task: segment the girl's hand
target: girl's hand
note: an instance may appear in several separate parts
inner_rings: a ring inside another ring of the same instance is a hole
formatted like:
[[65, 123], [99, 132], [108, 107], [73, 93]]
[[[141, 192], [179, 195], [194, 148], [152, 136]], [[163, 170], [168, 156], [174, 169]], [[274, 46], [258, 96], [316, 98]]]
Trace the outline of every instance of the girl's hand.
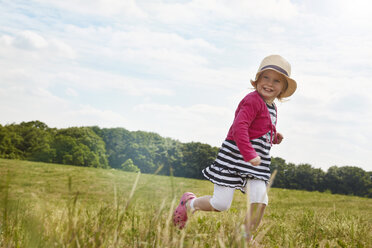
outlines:
[[281, 133], [277, 133], [276, 135], [275, 144], [280, 144], [282, 141], [284, 137], [283, 136]]
[[249, 164], [250, 162], [253, 166], [257, 166], [261, 164], [261, 160], [260, 156], [258, 156], [254, 158], [249, 161]]

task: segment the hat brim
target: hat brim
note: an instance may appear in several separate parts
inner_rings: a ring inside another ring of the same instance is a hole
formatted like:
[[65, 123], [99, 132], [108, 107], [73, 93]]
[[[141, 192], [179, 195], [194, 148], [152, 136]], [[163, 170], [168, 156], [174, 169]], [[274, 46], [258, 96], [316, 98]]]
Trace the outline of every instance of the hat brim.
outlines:
[[267, 70], [272, 70], [277, 72], [285, 77], [287, 81], [288, 85], [287, 89], [281, 95], [282, 98], [285, 98], [291, 96], [295, 92], [297, 88], [297, 84], [296, 81], [279, 71], [272, 68], [268, 68], [268, 69], [263, 70], [257, 73], [256, 76], [255, 81], [257, 81], [261, 73]]

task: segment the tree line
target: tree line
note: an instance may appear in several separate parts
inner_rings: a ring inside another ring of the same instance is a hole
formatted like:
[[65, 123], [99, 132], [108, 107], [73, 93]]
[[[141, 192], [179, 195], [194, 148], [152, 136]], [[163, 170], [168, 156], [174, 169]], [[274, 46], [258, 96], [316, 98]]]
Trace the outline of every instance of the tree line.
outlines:
[[[123, 128], [100, 128], [96, 126], [88, 127], [73, 127], [60, 129], [48, 127], [45, 123], [38, 121], [31, 121], [18, 124], [8, 124], [4, 126], [0, 125], [0, 157], [3, 158], [35, 161], [101, 168], [112, 168], [135, 172], [140, 171], [144, 173], [157, 173], [161, 175], [170, 175], [200, 179], [204, 178], [200, 171], [213, 162], [218, 152], [219, 148], [197, 142], [183, 143], [173, 139], [162, 137], [156, 133], [140, 131], [129, 131]], [[372, 172], [367, 172], [355, 166], [331, 167], [325, 173], [322, 169], [317, 169], [308, 164], [298, 164], [286, 163], [284, 159], [275, 156], [272, 160], [271, 170], [278, 170], [273, 186], [281, 188], [315, 191], [354, 195], [368, 197], [372, 197]]]

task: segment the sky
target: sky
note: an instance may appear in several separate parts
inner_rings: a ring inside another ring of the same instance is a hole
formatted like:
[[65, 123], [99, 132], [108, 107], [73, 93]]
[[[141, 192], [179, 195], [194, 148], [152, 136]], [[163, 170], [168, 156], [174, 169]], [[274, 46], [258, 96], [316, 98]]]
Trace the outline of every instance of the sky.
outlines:
[[292, 77], [297, 81], [298, 87], [294, 95], [284, 102], [277, 102], [278, 112], [277, 130], [283, 134], [285, 140], [279, 145], [272, 146], [271, 155], [296, 164], [306, 163], [326, 171], [331, 166], [357, 166], [372, 172], [372, 31], [372, 2], [365, 0], [306, 0], [302, 1], [274, 0], [251, 1], [247, 0], [69, 0], [0, 0], [0, 124], [4, 125], [26, 121], [39, 120], [51, 127], [64, 128], [75, 126], [98, 126], [102, 128], [122, 127], [132, 131], [140, 130], [152, 132], [183, 142], [200, 142], [219, 147], [224, 139], [233, 120], [236, 107], [242, 98], [253, 90], [250, 84], [263, 58], [271, 54], [279, 54], [289, 61], [292, 67]]

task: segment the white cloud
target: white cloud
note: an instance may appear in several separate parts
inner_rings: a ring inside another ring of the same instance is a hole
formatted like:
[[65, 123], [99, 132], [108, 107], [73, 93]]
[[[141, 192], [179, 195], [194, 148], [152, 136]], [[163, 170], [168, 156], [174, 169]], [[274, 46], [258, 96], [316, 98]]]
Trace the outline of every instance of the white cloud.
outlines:
[[[357, 92], [361, 88], [355, 87], [352, 89], [343, 88], [337, 89], [337, 79], [333, 88], [326, 86], [322, 88], [318, 87], [319, 95], [315, 89], [313, 95], [310, 94], [306, 95], [304, 91], [296, 93], [292, 100], [279, 105], [279, 123], [278, 130], [284, 134], [286, 140], [280, 146], [273, 149], [274, 155], [287, 158], [292, 162], [301, 163], [307, 162], [317, 167], [322, 167], [324, 170], [333, 165], [343, 166], [344, 165], [353, 165], [367, 168], [369, 165], [364, 162], [364, 158], [368, 157], [371, 149], [370, 142], [372, 135], [369, 130], [372, 125], [372, 113], [369, 111], [372, 106], [372, 100], [363, 94], [361, 91]], [[335, 94], [330, 94], [333, 90]]]
[[193, 51], [204, 50], [212, 52], [218, 52], [218, 49], [213, 45], [200, 38], [186, 39], [177, 34], [173, 33], [160, 32], [156, 32], [145, 29], [140, 29], [126, 32], [121, 31], [117, 32], [114, 32], [110, 35], [112, 36], [110, 44], [114, 47], [119, 48], [123, 47], [128, 48], [137, 49], [150, 48], [155, 49], [159, 48], [163, 49], [166, 48], [170, 49], [175, 49], [188, 52]]
[[[146, 116], [151, 116], [151, 123], [144, 123], [140, 124], [145, 130], [149, 130], [150, 125], [152, 130], [159, 133], [164, 136], [176, 138], [184, 142], [199, 141], [219, 145], [224, 139], [227, 134], [229, 125], [233, 117], [233, 113], [228, 108], [202, 104], [198, 104], [185, 107], [162, 104], [151, 103], [147, 104], [142, 104], [135, 106], [134, 110], [140, 114]], [[161, 125], [153, 125], [153, 123], [161, 123]]]
[[[110, 110], [101, 110], [93, 107], [89, 105], [80, 105], [75, 109], [71, 109], [64, 113], [64, 118], [69, 121], [62, 124], [65, 126], [94, 126], [96, 125], [101, 127], [124, 127], [128, 125], [128, 121], [120, 114]], [[58, 118], [59, 122], [54, 124], [59, 126], [61, 122], [61, 118]]]
[[[216, 47], [200, 38], [192, 39], [186, 39], [174, 33], [154, 32], [146, 29], [142, 29], [131, 31], [119, 31], [108, 28], [82, 28], [70, 26], [69, 31], [73, 34], [79, 37], [83, 34], [82, 39], [87, 42], [92, 39], [98, 39], [97, 47], [93, 47], [86, 51], [89, 53], [94, 52], [97, 57], [97, 52], [103, 59], [107, 58], [114, 59], [123, 63], [129, 63], [150, 66], [150, 70], [154, 65], [163, 66], [177, 66], [181, 67], [203, 65], [208, 63], [206, 58], [201, 54], [219, 52]], [[105, 37], [104, 40], [96, 37]]]
[[66, 95], [74, 97], [77, 97], [78, 95], [78, 94], [75, 90], [71, 88], [67, 88], [65, 91]]
[[23, 49], [40, 49], [46, 47], [48, 44], [46, 40], [41, 36], [36, 33], [31, 31], [26, 30], [21, 32], [20, 32], [19, 36], [14, 41], [15, 45], [20, 48]]
[[141, 104], [136, 106], [134, 110], [145, 111], [151, 111], [170, 112], [169, 116], [173, 116], [175, 114], [176, 117], [182, 119], [189, 119], [190, 116], [194, 117], [199, 116], [199, 118], [206, 119], [202, 115], [214, 115], [223, 116], [231, 114], [229, 110], [225, 108], [209, 105], [201, 104], [193, 105], [189, 107], [173, 106], [172, 105], [158, 104], [150, 103], [152, 104]]
[[39, 120], [46, 123], [48, 126], [62, 128], [62, 127], [79, 126], [98, 125], [101, 127], [115, 127], [119, 126], [124, 127], [128, 125], [128, 122], [122, 115], [111, 110], [103, 110], [95, 108], [89, 105], [75, 104], [65, 99], [56, 96], [46, 90], [41, 88], [27, 89], [16, 87], [0, 90], [0, 98], [2, 102], [6, 102], [8, 104], [0, 104], [0, 111], [3, 117], [1, 121], [4, 124], [15, 122], [18, 123], [25, 121]]
[[[293, 4], [292, 4], [290, 0], [266, 0], [262, 1], [233, 1], [233, 10], [236, 11], [242, 15], [252, 15], [257, 18], [265, 18], [277, 20], [285, 20], [295, 18], [298, 14], [297, 7]], [[224, 1], [225, 6], [230, 5], [231, 1]]]
[[45, 89], [41, 88], [28, 88], [14, 86], [6, 89], [2, 89], [0, 97], [2, 104], [0, 104], [0, 111], [2, 114], [2, 121], [9, 122], [7, 121], [18, 122], [29, 120], [33, 120], [37, 119], [41, 120], [48, 118], [58, 117], [59, 113], [63, 113], [68, 105], [68, 102], [60, 98], [53, 95]]
[[137, 5], [135, 0], [124, 0], [126, 1], [118, 0], [77, 0], [79, 1], [69, 0], [62, 1], [54, 0], [34, 0], [37, 2], [47, 5], [51, 5], [61, 9], [81, 14], [98, 15], [110, 17], [111, 16], [126, 16], [138, 18], [144, 18], [148, 15]]
[[[68, 45], [64, 42], [56, 38], [51, 38], [41, 35], [36, 32], [27, 30], [23, 30], [11, 35], [0, 35], [0, 41], [3, 45], [0, 49], [0, 54], [7, 56], [13, 61], [18, 60], [25, 59], [37, 60], [50, 61], [58, 59], [72, 59], [76, 58], [76, 53], [72, 47]], [[13, 55], [17, 54], [17, 56]]]
[[[184, 81], [184, 78], [189, 77], [195, 74], [194, 70], [205, 71], [211, 61], [206, 58], [211, 54], [221, 54], [222, 51], [212, 44], [200, 38], [191, 38], [187, 39], [175, 33], [156, 32], [140, 28], [137, 30], [119, 31], [110, 27], [100, 28], [91, 28], [93, 27], [82, 28], [70, 25], [68, 28], [68, 36], [75, 44], [76, 49], [78, 49], [81, 57], [99, 61], [101, 63], [106, 62], [112, 64], [116, 68], [120, 67], [123, 71], [127, 70], [138, 71], [144, 76], [151, 75], [158, 77], [166, 78], [175, 82]], [[199, 83], [206, 80], [200, 79]]]
[[352, 26], [357, 29], [371, 27], [371, 23], [372, 17], [370, 14], [372, 9], [372, 3], [367, 0], [356, 0], [352, 1], [344, 0], [329, 0], [325, 1], [319, 0], [308, 0], [306, 1], [301, 1], [299, 4], [302, 13], [310, 13], [315, 16], [324, 17], [329, 18], [335, 22], [342, 24], [341, 28], [349, 28]]
[[131, 20], [133, 18], [136, 20], [154, 20], [166, 23], [204, 23], [218, 19], [223, 20], [233, 20], [238, 21], [250, 19], [250, 18], [276, 20], [287, 20], [292, 19], [298, 15], [297, 6], [288, 0], [271, 0], [251, 1], [233, 0], [235, 1], [221, 0], [195, 0], [184, 2], [140, 1], [130, 0], [123, 1], [119, 0], [84, 0], [74, 1], [70, 0], [62, 1], [58, 1], [34, 0], [40, 4], [50, 6], [77, 14], [96, 16], [100, 16], [122, 20]]
[[59, 56], [64, 57], [70, 59], [75, 59], [77, 56], [77, 54], [73, 48], [62, 41], [57, 39], [51, 39], [50, 41], [50, 45], [52, 50], [55, 51], [52, 55], [53, 56]]
[[0, 35], [0, 39], [1, 45], [6, 46], [10, 46], [13, 42], [14, 38], [8, 35], [2, 35], [1, 37]]
[[278, 26], [273, 26], [269, 28], [268, 31], [272, 33], [281, 34], [285, 33], [285, 31], [286, 31], [284, 27]]
[[[73, 85], [77, 88], [99, 90], [105, 89], [120, 90], [125, 94], [141, 96], [146, 95], [172, 95], [173, 93], [170, 88], [154, 86], [155, 80], [146, 80], [104, 71], [100, 69], [90, 69], [76, 63], [71, 63], [68, 61], [77, 57], [76, 52], [63, 41], [56, 38], [47, 39], [37, 33], [29, 31], [21, 31], [19, 35], [4, 35], [0, 36], [0, 42], [4, 45], [0, 47], [0, 54], [4, 59], [0, 61], [2, 68], [0, 71], [0, 78], [2, 78], [2, 86], [6, 86], [17, 85], [25, 88], [44, 87], [49, 87], [64, 84], [69, 85]], [[120, 59], [121, 54], [117, 54], [117, 59]], [[142, 58], [137, 56], [134, 59], [138, 60]], [[115, 47], [110, 51], [114, 54]], [[91, 49], [91, 53], [97, 50]], [[147, 55], [143, 54], [142, 59]], [[70, 90], [70, 94], [75, 95]], [[20, 49], [21, 43], [23, 49]], [[97, 46], [98, 50], [101, 49]], [[28, 35], [22, 36], [24, 34]]]
[[288, 0], [274, 0], [252, 1], [245, 1], [237, 0], [233, 1], [223, 0], [194, 0], [184, 3], [158, 3], [160, 2], [144, 4], [148, 12], [157, 19], [166, 23], [206, 23], [220, 19], [221, 21], [228, 20], [240, 21], [255, 18], [259, 19], [284, 20], [288, 20], [297, 16], [297, 7]]
[[55, 74], [55, 79], [59, 82], [63, 82], [69, 85], [73, 85], [77, 88], [79, 88], [83, 91], [87, 91], [90, 90], [99, 92], [104, 90], [108, 92], [113, 91], [120, 92], [124, 95], [141, 96], [169, 96], [173, 95], [173, 91], [169, 88], [156, 86], [160, 84], [155, 80], [154, 81], [150, 80], [140, 79], [133, 77], [125, 76], [103, 71], [90, 69], [80, 68], [71, 68], [66, 72], [60, 72], [57, 74]]

